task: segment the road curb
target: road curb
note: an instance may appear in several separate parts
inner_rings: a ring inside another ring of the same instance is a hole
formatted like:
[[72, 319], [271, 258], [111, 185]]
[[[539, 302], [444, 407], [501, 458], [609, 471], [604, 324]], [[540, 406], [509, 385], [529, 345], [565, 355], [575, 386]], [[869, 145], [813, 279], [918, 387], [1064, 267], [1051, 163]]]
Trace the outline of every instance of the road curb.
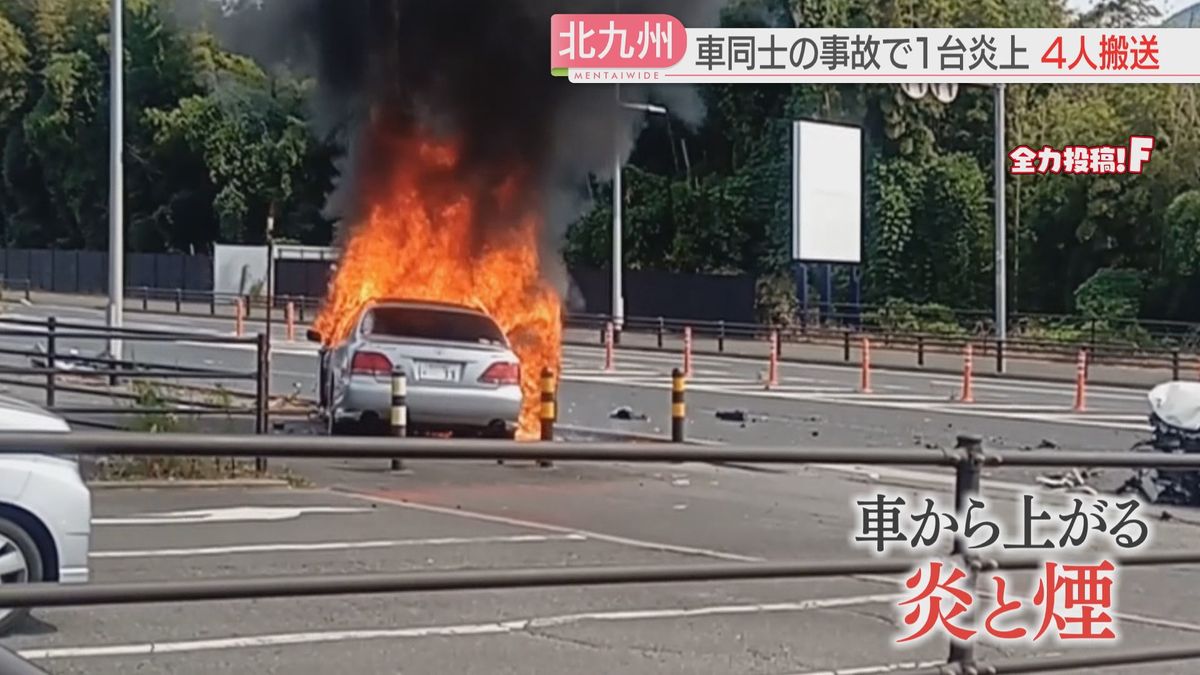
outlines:
[[289, 481], [281, 479], [213, 479], [209, 480], [136, 480], [124, 481], [114, 480], [92, 481], [86, 483], [90, 489], [99, 490], [144, 489], [221, 488], [267, 488], [290, 487]]

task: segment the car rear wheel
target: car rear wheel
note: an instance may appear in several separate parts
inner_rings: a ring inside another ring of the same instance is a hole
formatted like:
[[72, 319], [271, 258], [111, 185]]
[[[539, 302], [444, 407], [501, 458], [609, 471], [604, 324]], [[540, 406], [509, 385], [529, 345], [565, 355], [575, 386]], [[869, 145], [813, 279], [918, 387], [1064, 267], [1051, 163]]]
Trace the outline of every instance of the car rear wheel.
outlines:
[[[43, 580], [43, 561], [37, 545], [28, 532], [16, 523], [5, 518], [0, 518], [0, 587], [7, 587], [16, 584]], [[29, 612], [27, 608], [13, 609], [0, 607], [0, 635], [6, 634], [22, 622]]]

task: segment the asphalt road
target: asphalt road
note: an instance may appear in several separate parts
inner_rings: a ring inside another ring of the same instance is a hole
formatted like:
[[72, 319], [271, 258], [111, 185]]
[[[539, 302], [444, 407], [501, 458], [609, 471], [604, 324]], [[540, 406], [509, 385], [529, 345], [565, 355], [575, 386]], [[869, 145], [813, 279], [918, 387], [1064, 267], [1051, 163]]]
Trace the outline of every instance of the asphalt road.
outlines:
[[[559, 465], [549, 470], [513, 465], [413, 462], [410, 474], [392, 474], [376, 461], [289, 462], [320, 488], [311, 490], [221, 490], [97, 491], [94, 570], [97, 581], [175, 579], [366, 571], [844, 558], [868, 555], [852, 545], [856, 498], [883, 492], [911, 499], [927, 492], [948, 497], [954, 478], [945, 472], [874, 467], [785, 467], [769, 471], [700, 465]], [[898, 663], [937, 661], [947, 653], [944, 638], [902, 648], [897, 578], [857, 577], [817, 581], [655, 585], [184, 604], [40, 611], [26, 632], [3, 642], [56, 673], [406, 673], [545, 673], [584, 672], [795, 675], [853, 667], [855, 673], [883, 672]], [[1122, 449], [1138, 438], [1145, 395], [1133, 389], [1092, 388], [1087, 413], [1073, 412], [1071, 389], [1039, 382], [977, 382], [973, 405], [954, 401], [955, 377], [876, 371], [871, 394], [856, 393], [857, 370], [823, 365], [784, 364], [781, 389], [766, 392], [758, 378], [763, 362], [698, 356], [688, 392], [690, 438], [771, 445], [850, 445], [884, 447], [947, 447], [959, 432], [981, 433], [993, 447], [1022, 448], [1050, 442], [1071, 449]], [[658, 434], [668, 429], [668, 379], [679, 356], [619, 352], [616, 373], [603, 372], [599, 349], [569, 347], [564, 367], [559, 420], [576, 427]], [[1193, 567], [1121, 570], [1116, 613], [1121, 646], [1179, 645], [1196, 639], [1200, 623]], [[183, 345], [151, 348], [141, 358], [245, 369], [253, 356], [241, 349]], [[274, 388], [312, 385], [313, 355], [307, 344], [286, 344], [276, 351]], [[1008, 513], [1033, 480], [1031, 473], [994, 469], [984, 473], [984, 497]], [[1194, 549], [1196, 527], [1179, 519], [1154, 523], [1154, 549]], [[225, 332], [222, 322], [147, 316], [129, 323]], [[1120, 673], [1192, 673], [1194, 664], [1112, 668]], [[1030, 654], [1027, 646], [982, 644], [981, 657]], [[745, 410], [746, 422], [723, 422], [715, 413]], [[619, 420], [610, 414], [621, 405], [646, 420]], [[1029, 577], [1016, 576], [1014, 589], [1032, 597]], [[25, 307], [21, 314], [66, 313], [62, 308]], [[1072, 647], [1038, 644], [1036, 653], [1062, 653]], [[94, 310], [77, 310], [80, 319], [96, 319]]]
[[[97, 581], [138, 581], [371, 571], [680, 563], [866, 556], [851, 546], [853, 496], [881, 490], [912, 497], [915, 489], [833, 473], [817, 467], [779, 475], [705, 466], [562, 465], [548, 471], [525, 466], [420, 463], [411, 475], [394, 475], [369, 462], [321, 462], [302, 467], [336, 490], [219, 490], [97, 491], [93, 570]], [[859, 668], [938, 660], [947, 648], [939, 637], [909, 649], [893, 645], [901, 634], [896, 581], [877, 576], [816, 581], [654, 585], [196, 603], [39, 611], [24, 632], [3, 642], [56, 674], [198, 673], [541, 673], [588, 672], [794, 675], [852, 666]], [[1200, 630], [1200, 614], [1191, 591], [1191, 569], [1122, 571], [1117, 626], [1123, 646], [1186, 643]], [[1194, 527], [1156, 523], [1155, 546], [1177, 548], [1195, 540]], [[1195, 671], [1183, 665], [1120, 669], [1126, 673], [1186, 673]], [[982, 645], [981, 656], [1025, 654], [1029, 649]], [[999, 483], [989, 483], [988, 499], [1006, 500], [1015, 494]], [[935, 488], [940, 477], [909, 478]], [[1040, 653], [1067, 651], [1064, 647], [1041, 646]]]

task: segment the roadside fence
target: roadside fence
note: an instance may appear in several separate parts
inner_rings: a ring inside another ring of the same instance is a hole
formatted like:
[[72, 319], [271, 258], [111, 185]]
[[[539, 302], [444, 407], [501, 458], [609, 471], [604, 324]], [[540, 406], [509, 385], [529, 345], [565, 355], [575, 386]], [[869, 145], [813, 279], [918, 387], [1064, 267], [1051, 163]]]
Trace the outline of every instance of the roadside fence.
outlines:
[[[128, 328], [116, 329], [52, 317], [40, 321], [0, 316], [0, 384], [18, 388], [43, 390], [45, 407], [64, 416], [176, 415], [194, 417], [253, 418], [256, 433], [265, 433], [269, 428], [271, 411], [266, 337], [262, 334], [242, 337], [197, 333], [175, 333]], [[162, 359], [131, 357], [138, 345], [152, 352], [183, 344], [193, 348], [237, 346], [254, 353], [254, 366], [250, 369], [219, 368], [169, 363]], [[63, 402], [65, 398], [103, 398], [115, 403], [110, 405], [82, 405]], [[125, 358], [112, 358], [109, 347], [113, 342], [122, 342]], [[157, 407], [147, 407], [148, 398]]]
[[[1, 433], [0, 454], [111, 455], [202, 457], [249, 457], [401, 460], [513, 461], [558, 462], [609, 461], [626, 463], [699, 462], [718, 464], [852, 464], [951, 467], [955, 472], [954, 501], [960, 506], [979, 493], [983, 468], [1064, 466], [1200, 468], [1200, 455], [1054, 451], [988, 452], [979, 437], [960, 435], [956, 448], [937, 451], [895, 449], [692, 446], [687, 444], [476, 441], [453, 441], [413, 438], [331, 438], [181, 434], [49, 433]], [[1, 607], [43, 607], [116, 605], [361, 594], [390, 594], [630, 584], [829, 578], [852, 575], [910, 575], [912, 560], [876, 558], [820, 561], [800, 560], [757, 562], [467, 570], [120, 583], [93, 583], [79, 586], [38, 583], [0, 587]], [[982, 673], [1033, 673], [1200, 658], [1200, 645], [1118, 649], [1042, 657], [989, 661], [979, 660], [973, 643], [952, 641], [946, 664], [908, 671], [922, 675], [976, 675]], [[989, 570], [1033, 570], [1043, 565], [1039, 557], [986, 558], [957, 543], [951, 555], [965, 568], [972, 570], [966, 582], [973, 593], [978, 572]], [[1200, 564], [1200, 549], [1128, 555], [1113, 561], [1127, 567]]]

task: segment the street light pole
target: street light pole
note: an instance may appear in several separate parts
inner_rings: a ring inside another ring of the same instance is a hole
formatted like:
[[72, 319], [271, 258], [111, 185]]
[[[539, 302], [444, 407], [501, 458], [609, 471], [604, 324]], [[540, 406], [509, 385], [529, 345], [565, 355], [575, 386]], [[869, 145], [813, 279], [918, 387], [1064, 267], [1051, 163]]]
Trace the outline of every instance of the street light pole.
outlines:
[[[111, 0], [110, 31], [110, 163], [108, 281], [107, 325], [111, 329], [119, 329], [123, 323], [124, 260], [123, 231], [123, 29], [123, 0]], [[109, 357], [119, 361], [122, 356], [122, 342], [116, 338], [109, 341]]]
[[[997, 364], [999, 372], [1004, 372], [1005, 368], [1003, 347], [1007, 337], [1007, 283], [1005, 173], [1007, 161], [1005, 133], [1005, 83], [992, 84], [994, 100], [994, 205], [994, 254], [995, 282], [994, 317], [995, 333], [1000, 355]], [[931, 86], [923, 83], [906, 83], [900, 86], [904, 93], [914, 99], [920, 99], [930, 92], [941, 102], [947, 104], [953, 101], [957, 93], [957, 84], [939, 84]]]
[[[614, 151], [613, 202], [613, 211], [612, 234], [613, 238], [612, 281], [612, 314], [614, 330], [618, 336], [623, 326], [624, 320], [623, 275], [623, 230], [622, 213], [623, 199], [622, 176], [622, 156], [619, 142], [616, 142]], [[624, 109], [662, 115], [668, 115], [667, 107], [652, 104], [624, 102], [619, 99], [619, 84], [616, 84], [618, 105]], [[620, 123], [616, 128], [620, 130]]]
[[[994, 255], [995, 277], [995, 333], [997, 342], [1002, 349], [1007, 337], [1006, 242], [1006, 210], [1005, 177], [1006, 160], [1005, 143], [1005, 83], [997, 83], [994, 88], [995, 188], [995, 248]], [[1005, 370], [1002, 356], [998, 363], [1000, 371]]]

